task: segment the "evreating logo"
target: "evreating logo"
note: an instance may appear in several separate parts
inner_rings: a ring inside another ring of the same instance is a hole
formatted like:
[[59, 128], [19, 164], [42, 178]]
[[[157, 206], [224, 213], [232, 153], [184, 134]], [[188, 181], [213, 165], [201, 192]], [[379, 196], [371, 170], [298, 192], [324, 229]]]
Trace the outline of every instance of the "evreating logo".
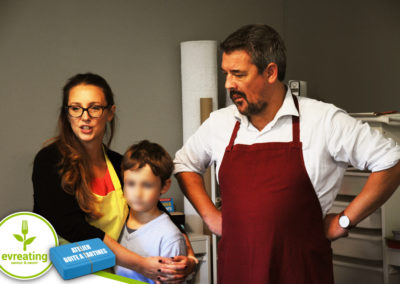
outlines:
[[[49, 270], [52, 264], [49, 259], [49, 248], [58, 245], [58, 239], [55, 230], [48, 221], [41, 216], [37, 214], [29, 212], [17, 212], [6, 217], [0, 223], [0, 268], [5, 274], [14, 278], [26, 280], [35, 278], [40, 276]], [[21, 244], [16, 246], [17, 242]]]

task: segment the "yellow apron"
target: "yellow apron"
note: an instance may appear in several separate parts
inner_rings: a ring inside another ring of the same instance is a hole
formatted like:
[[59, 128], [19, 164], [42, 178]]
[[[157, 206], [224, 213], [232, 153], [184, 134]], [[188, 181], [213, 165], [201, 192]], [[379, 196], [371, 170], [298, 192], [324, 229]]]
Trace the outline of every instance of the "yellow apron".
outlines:
[[108, 235], [112, 238], [117, 241], [125, 223], [129, 211], [127, 204], [123, 195], [121, 184], [113, 166], [109, 159], [104, 151], [107, 167], [115, 190], [110, 192], [105, 196], [101, 196], [93, 193], [97, 198], [98, 202], [97, 209], [103, 216], [98, 219], [92, 219], [88, 218], [87, 221], [92, 225], [104, 231]]

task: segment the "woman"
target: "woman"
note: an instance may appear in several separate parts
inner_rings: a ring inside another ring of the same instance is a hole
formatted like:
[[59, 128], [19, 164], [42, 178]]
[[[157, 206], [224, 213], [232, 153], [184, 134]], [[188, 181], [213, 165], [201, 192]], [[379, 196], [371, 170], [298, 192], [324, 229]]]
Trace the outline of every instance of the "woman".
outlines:
[[[193, 251], [186, 235], [185, 236], [188, 247], [189, 257], [181, 256], [175, 257], [174, 260], [160, 257], [143, 257], [132, 252], [121, 246], [117, 241], [127, 216], [128, 210], [122, 191], [120, 172], [121, 155], [108, 149], [113, 137], [115, 125], [115, 108], [112, 90], [106, 81], [95, 73], [78, 74], [71, 78], [63, 88], [63, 99], [58, 121], [59, 134], [54, 138], [49, 145], [41, 150], [35, 157], [32, 179], [34, 188], [34, 211], [48, 219], [60, 236], [70, 242], [99, 237], [115, 253], [118, 264], [137, 271], [149, 278], [169, 283], [179, 283], [190, 273], [194, 270], [195, 262]], [[107, 147], [102, 143], [107, 135]]]

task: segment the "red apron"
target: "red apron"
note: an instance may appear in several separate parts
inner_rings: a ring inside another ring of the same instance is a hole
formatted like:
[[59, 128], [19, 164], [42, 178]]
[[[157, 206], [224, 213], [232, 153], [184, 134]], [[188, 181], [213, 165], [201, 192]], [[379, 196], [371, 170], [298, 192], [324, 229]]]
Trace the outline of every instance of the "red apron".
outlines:
[[[325, 238], [322, 210], [314, 189], [305, 168], [299, 130], [299, 117], [292, 116], [293, 142], [258, 143], [251, 145], [233, 144], [240, 126], [237, 121], [224, 155], [219, 172], [219, 178], [222, 201], [222, 237], [218, 245], [218, 284], [226, 283], [255, 284], [259, 283], [280, 284], [329, 284], [333, 282], [332, 252], [329, 240]], [[298, 110], [297, 97], [293, 97]]]

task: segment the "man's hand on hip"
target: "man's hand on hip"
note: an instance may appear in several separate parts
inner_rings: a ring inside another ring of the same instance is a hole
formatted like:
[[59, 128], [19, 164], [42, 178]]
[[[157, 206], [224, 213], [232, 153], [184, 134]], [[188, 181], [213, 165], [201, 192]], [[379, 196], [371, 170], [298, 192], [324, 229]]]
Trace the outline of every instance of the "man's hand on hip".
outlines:
[[348, 230], [344, 229], [339, 226], [339, 214], [327, 214], [324, 220], [324, 224], [325, 234], [326, 238], [332, 241], [336, 240], [342, 237], [347, 237], [349, 232]]

